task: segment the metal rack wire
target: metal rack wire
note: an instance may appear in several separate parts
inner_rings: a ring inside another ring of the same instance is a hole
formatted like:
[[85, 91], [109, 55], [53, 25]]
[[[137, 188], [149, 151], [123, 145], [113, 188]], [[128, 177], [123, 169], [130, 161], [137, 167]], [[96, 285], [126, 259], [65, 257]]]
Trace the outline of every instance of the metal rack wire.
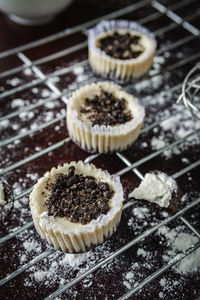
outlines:
[[[51, 62], [66, 55], [85, 48], [88, 45], [86, 41], [71, 47], [33, 61], [30, 60], [23, 52], [76, 33], [84, 31], [102, 19], [108, 19], [122, 17], [126, 14], [145, 8], [147, 5], [151, 5], [157, 12], [136, 21], [142, 24], [146, 24], [150, 21], [155, 20], [162, 15], [166, 15], [170, 20], [170, 24], [156, 30], [154, 34], [158, 36], [174, 29], [180, 26], [187, 30], [190, 35], [158, 50], [158, 54], [173, 50], [179, 46], [184, 45], [200, 36], [200, 31], [189, 22], [199, 15], [198, 11], [184, 19], [173, 11], [183, 7], [189, 2], [184, 0], [168, 8], [157, 1], [144, 0], [107, 15], [41, 39], [19, 47], [9, 50], [0, 53], [0, 59], [14, 55], [20, 59], [23, 65], [5, 71], [0, 74], [0, 78], [4, 78], [30, 68], [37, 78], [32, 81], [6, 91], [0, 94], [0, 99], [13, 95], [17, 92], [20, 92], [34, 87], [43, 83], [55, 94], [46, 99], [0, 117], [0, 121], [13, 118], [22, 112], [30, 111], [52, 101], [61, 98], [65, 104], [69, 95], [73, 90], [62, 91], [56, 86], [52, 80], [55, 77], [64, 75], [68, 73], [78, 66], [87, 66], [88, 61], [86, 60], [76, 63], [69, 67], [62, 68], [52, 73], [46, 75], [41, 71], [40, 66], [44, 63]], [[199, 238], [199, 242], [180, 255], [176, 256], [164, 266], [160, 268], [126, 293], [120, 299], [127, 299], [150, 282], [162, 274], [176, 263], [191, 253], [200, 246], [200, 234], [182, 215], [190, 209], [200, 203], [200, 197], [179, 211], [174, 215], [169, 217], [158, 224], [147, 230], [140, 235], [130, 241], [106, 258], [102, 260], [82, 274], [73, 279], [50, 295], [45, 299], [54, 299], [68, 289], [72, 287], [89, 275], [100, 268], [131, 247], [155, 232], [162, 226], [174, 220], [179, 219]], [[132, 170], [142, 181], [144, 175], [139, 171], [138, 167], [158, 156], [168, 149], [172, 149], [185, 141], [190, 137], [199, 133], [200, 129], [197, 129], [172, 143], [132, 163], [121, 153], [116, 153], [116, 155], [126, 166], [116, 174], [120, 176]], [[57, 149], [71, 140], [67, 137], [54, 144], [0, 170], [0, 176], [38, 158], [53, 150]], [[55, 249], [48, 249], [4, 278], [0, 280], [0, 287], [4, 284], [20, 274], [32, 266], [55, 252]], [[5, 146], [17, 140], [46, 128], [65, 118], [65, 114], [61, 116], [26, 132], [8, 138], [0, 142], [0, 146]], [[176, 63], [167, 67], [164, 71], [171, 71], [199, 59], [200, 53], [195, 53], [189, 57], [181, 59]], [[28, 223], [0, 239], [0, 245], [14, 237], [21, 232], [29, 228], [33, 225], [32, 220]], [[200, 159], [172, 175], [175, 179], [200, 166]], [[179, 113], [179, 111], [158, 121], [144, 128], [141, 133], [142, 134], [150, 130], [160, 123]], [[18, 199], [29, 194], [32, 188], [30, 187], [19, 194], [14, 196]], [[99, 156], [99, 154], [87, 156], [86, 161], [90, 162]], [[181, 83], [172, 88], [172, 92], [180, 89]], [[133, 205], [131, 201], [124, 205], [123, 209]], [[156, 71], [147, 76], [152, 77], [160, 73]], [[190, 2], [196, 1], [192, 0]]]

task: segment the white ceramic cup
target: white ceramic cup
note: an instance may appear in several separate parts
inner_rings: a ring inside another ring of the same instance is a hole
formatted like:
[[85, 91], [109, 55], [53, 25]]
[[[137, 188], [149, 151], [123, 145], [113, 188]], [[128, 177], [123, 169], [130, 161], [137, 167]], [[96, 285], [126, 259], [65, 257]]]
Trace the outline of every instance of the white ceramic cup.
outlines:
[[0, 10], [5, 13], [8, 14], [11, 19], [15, 22], [25, 25], [39, 25], [47, 23], [51, 21], [55, 16], [57, 14], [63, 10], [70, 5], [73, 0], [0, 0]]

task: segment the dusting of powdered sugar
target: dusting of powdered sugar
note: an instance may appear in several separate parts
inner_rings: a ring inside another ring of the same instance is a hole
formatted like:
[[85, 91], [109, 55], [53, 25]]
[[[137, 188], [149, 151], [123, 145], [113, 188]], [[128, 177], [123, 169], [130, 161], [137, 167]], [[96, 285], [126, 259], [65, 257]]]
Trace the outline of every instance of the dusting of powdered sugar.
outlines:
[[14, 108], [18, 108], [24, 106], [24, 100], [22, 99], [16, 98], [18, 99], [14, 99], [11, 104], [11, 107]]
[[21, 85], [19, 84], [22, 83], [21, 79], [17, 77], [13, 77], [15, 78], [9, 79], [7, 80], [6, 83], [11, 86], [14, 87]]
[[[42, 282], [46, 286], [57, 283], [60, 287], [68, 282], [71, 278], [70, 273], [76, 271], [76, 276], [83, 274], [90, 268], [98, 263], [102, 259], [106, 257], [111, 254], [109, 249], [108, 244], [104, 243], [96, 248], [95, 250], [91, 250], [86, 253], [80, 254], [65, 254], [59, 251], [55, 252], [47, 258], [44, 259], [44, 263], [43, 267], [35, 265], [30, 268], [26, 273], [25, 286], [34, 285], [32, 286], [37, 286], [38, 282]], [[93, 277], [93, 273], [90, 276], [84, 279], [82, 283], [84, 288], [88, 288], [92, 285]], [[36, 244], [30, 244], [31, 240], [25, 245], [29, 245], [29, 251], [37, 248], [37, 253], [40, 253], [42, 251], [37, 246], [37, 241]], [[112, 268], [113, 262], [104, 270], [108, 272]]]
[[[187, 233], [183, 232], [179, 232], [181, 229], [181, 227], [175, 229], [171, 229], [167, 226], [163, 226], [158, 229], [158, 233], [157, 234], [165, 238], [169, 247], [165, 253], [163, 255], [163, 260], [168, 262], [170, 260], [177, 254], [186, 250], [197, 243], [198, 242], [198, 238], [192, 234]], [[179, 273], [186, 275], [190, 273], [194, 273], [197, 272], [200, 267], [200, 248], [198, 248], [189, 255], [181, 260], [180, 262], [175, 265], [174, 270]]]
[[[180, 253], [186, 250], [198, 242], [198, 238], [192, 234], [184, 232], [185, 228], [184, 225], [180, 225], [172, 229], [165, 225], [160, 227], [155, 234], [160, 239], [159, 244], [162, 245], [162, 249], [164, 249], [161, 254], [157, 249], [154, 253], [151, 251], [147, 250], [148, 246], [148, 243], [140, 246], [139, 247], [136, 252], [137, 256], [135, 256], [136, 262], [133, 262], [129, 267], [127, 271], [123, 273], [123, 282], [124, 286], [128, 289], [135, 288], [141, 281], [144, 277], [142, 272], [151, 272], [147, 274], [153, 274], [153, 264], [156, 264], [155, 257], [161, 255], [162, 260], [164, 265], [170, 261], [174, 257]], [[179, 291], [177, 291], [177, 287], [184, 291], [185, 276], [195, 275], [200, 269], [200, 248], [199, 248], [185, 258], [184, 258], [173, 267], [167, 277], [165, 276], [160, 279], [159, 282], [161, 288], [160, 291], [158, 289], [158, 295], [160, 299], [168, 299], [168, 295], [174, 297], [179, 295]], [[141, 208], [139, 211], [134, 209], [133, 211], [136, 224], [138, 215], [139, 219], [148, 217], [147, 211], [141, 215]], [[147, 287], [147, 293], [148, 293], [152, 286]], [[143, 289], [143, 295], [146, 293]], [[173, 274], [177, 276], [173, 278]]]
[[[36, 86], [31, 89], [31, 92], [34, 94], [32, 99], [26, 98], [27, 99], [13, 98], [10, 102], [10, 107], [14, 110], [19, 110], [19, 114], [17, 116], [13, 121], [9, 120], [4, 120], [0, 121], [0, 130], [8, 129], [14, 131], [13, 135], [24, 135], [29, 130], [37, 130], [37, 128], [45, 123], [51, 122], [55, 118], [64, 118], [66, 111], [65, 106], [60, 99], [52, 100], [57, 94], [46, 87]], [[72, 69], [73, 78], [73, 82], [67, 86], [67, 91], [75, 90], [80, 83], [88, 79], [88, 76], [82, 66], [77, 66]], [[15, 87], [22, 83], [22, 79], [15, 77], [10, 79], [7, 79], [6, 83], [10, 86]], [[40, 115], [38, 117], [38, 109], [33, 109], [29, 111], [23, 108], [36, 103], [40, 103], [40, 101], [43, 105], [40, 111]], [[23, 73], [27, 76], [33, 75], [30, 68], [26, 68]], [[59, 77], [53, 77], [50, 82], [55, 84], [59, 83], [60, 79]], [[13, 148], [17, 144], [11, 143], [13, 144], [9, 144], [9, 149]], [[4, 130], [3, 136], [7, 137]], [[22, 142], [19, 138], [18, 143]], [[57, 130], [59, 129], [57, 126]]]
[[137, 218], [141, 219], [145, 219], [143, 218], [148, 217], [149, 211], [150, 210], [146, 207], [136, 207], [134, 208], [133, 208], [132, 212], [134, 216], [137, 216]]
[[[162, 121], [159, 125], [161, 129], [158, 134], [152, 137], [151, 142], [151, 146], [152, 150], [159, 150], [164, 147], [170, 144], [172, 141], [184, 138], [187, 135], [200, 128], [200, 123], [195, 121], [192, 117], [190, 112], [185, 109], [181, 104], [178, 108], [178, 104], [172, 104], [172, 110], [178, 113], [174, 116], [170, 116], [167, 120]], [[162, 155], [167, 159], [171, 158], [174, 154], [177, 155], [181, 154], [185, 150], [192, 146], [190, 145], [195, 145], [199, 144], [199, 138], [197, 134], [191, 136], [187, 138], [186, 142], [181, 144], [163, 152]], [[182, 110], [180, 112], [180, 106]]]
[[141, 92], [146, 89], [150, 87], [154, 89], [158, 89], [162, 84], [163, 86], [163, 76], [161, 75], [157, 75], [151, 78], [152, 79], [147, 79], [142, 81], [135, 84], [134, 87], [137, 91], [137, 92]]
[[0, 127], [3, 131], [5, 129], [9, 126], [10, 122], [8, 119], [7, 119], [0, 121]]
[[[156, 213], [149, 208], [151, 207], [147, 207], [144, 205], [142, 206], [137, 206], [132, 209], [130, 218], [128, 219], [128, 223], [127, 223], [130, 228], [133, 229], [134, 233], [138, 235], [142, 233], [144, 230], [144, 229], [149, 227], [150, 226], [154, 226], [158, 221], [156, 218]], [[162, 216], [162, 211], [161, 214]]]
[[[189, 255], [183, 259], [182, 259], [180, 263], [177, 264], [176, 269], [179, 272], [185, 275], [189, 273], [193, 273], [197, 272], [200, 268], [200, 248], [198, 248]], [[190, 234], [184, 233], [180, 233], [176, 238], [174, 242], [174, 247], [179, 251], [184, 251], [188, 249], [192, 246], [196, 244], [199, 240], [197, 237]]]
[[78, 254], [65, 254], [65, 255], [61, 262], [62, 265], [68, 265], [72, 267], [76, 267], [85, 262], [90, 258], [91, 254], [91, 252], [86, 252], [88, 253]]
[[[59, 288], [73, 279], [71, 274], [78, 276], [83, 274], [100, 261], [108, 257], [113, 253], [110, 245], [110, 241], [106, 240], [103, 244], [83, 254], [65, 254], [59, 251], [55, 251], [54, 253], [25, 271], [24, 278], [24, 286], [37, 288], [42, 284], [47, 287], [52, 286]], [[152, 109], [151, 113], [155, 112], [155, 116], [147, 115], [146, 122], [150, 125], [154, 121], [171, 114], [166, 108], [163, 113], [162, 107], [171, 100], [173, 95], [167, 83], [167, 75], [161, 75], [157, 74], [162, 67], [169, 53], [165, 52], [164, 56], [155, 56], [152, 70], [150, 70], [150, 75], [155, 75], [149, 80], [141, 80], [135, 84], [134, 88], [137, 93], [143, 93], [146, 89], [147, 93], [141, 100], [142, 104]], [[48, 98], [56, 95], [47, 88], [43, 88], [33, 87], [31, 91], [38, 99], [34, 99], [33, 103], [37, 103], [45, 100], [44, 105], [45, 111], [41, 113], [39, 118], [35, 119], [36, 115], [35, 111], [25, 112], [22, 111], [15, 122], [4, 120], [0, 121], [0, 129], [5, 129], [10, 128], [15, 131], [15, 134], [24, 133], [30, 129], [35, 130], [40, 125], [65, 115], [65, 108], [60, 108], [59, 101], [49, 101]], [[187, 130], [192, 130], [197, 128], [189, 113], [180, 111], [183, 107], [172, 103], [171, 109], [180, 113], [176, 117], [172, 117], [167, 121], [162, 122], [153, 130], [154, 136], [150, 142], [151, 150], [157, 150], [167, 145], [171, 140], [172, 135], [176, 138], [183, 137]], [[137, 286], [140, 281], [144, 279], [144, 270], [151, 271], [152, 265], [157, 253], [145, 248], [141, 243], [134, 253], [134, 258], [137, 257], [138, 261], [131, 262], [127, 272], [122, 273], [122, 284], [128, 289]], [[16, 235], [16, 241], [20, 242], [21, 248], [16, 250], [16, 255], [19, 259], [20, 267], [50, 248], [36, 233], [34, 226]], [[156, 218], [155, 213], [145, 206], [131, 208], [131, 215], [128, 221], [128, 229], [133, 230], [133, 236], [141, 234], [146, 227], [156, 225], [160, 220]], [[159, 229], [157, 234], [163, 243], [163, 237], [166, 242], [166, 250], [162, 257], [164, 262], [168, 262], [178, 252], [181, 247], [182, 236], [179, 236], [184, 227], [178, 227], [173, 230], [166, 226]], [[12, 216], [13, 220], [18, 220], [19, 224], [15, 227], [11, 224], [8, 229], [10, 233], [16, 230], [21, 226], [27, 224], [27, 220], [32, 221], [27, 197], [16, 198], [14, 204], [14, 212]], [[19, 177], [17, 182], [13, 185], [13, 190], [17, 196], [27, 187], [27, 182], [34, 184], [38, 178], [38, 174], [29, 170], [24, 178]], [[67, 86], [68, 91], [75, 89], [84, 81], [88, 80], [89, 76], [85, 74], [85, 69], [81, 66], [76, 66], [72, 72], [74, 79], [72, 83]], [[119, 256], [109, 263], [102, 267], [106, 275], [115, 273], [118, 266], [120, 275], [120, 262], [126, 259]], [[159, 292], [159, 297], [165, 300], [165, 288], [169, 288], [171, 283], [172, 288], [179, 288], [180, 281], [174, 281], [173, 284], [167, 278], [163, 278], [159, 280], [163, 291]], [[13, 99], [10, 105], [13, 110], [23, 109], [23, 107], [32, 104], [29, 99]], [[89, 289], [95, 280], [95, 274], [91, 274], [81, 281], [84, 289]], [[174, 272], [185, 274], [186, 266], [192, 273], [194, 270], [194, 266], [190, 269], [187, 264], [175, 266]], [[6, 82], [14, 88], [23, 82], [18, 78], [14, 78]], [[175, 150], [165, 151], [163, 155], [168, 158], [175, 153], [180, 153], [181, 149], [176, 146]], [[69, 295], [69, 299], [73, 299], [78, 298], [79, 289], [73, 289]], [[13, 148], [22, 141], [18, 138], [13, 144], [9, 144], [8, 148]], [[142, 140], [142, 148], [149, 148], [149, 142]], [[23, 73], [28, 76], [32, 75], [32, 71], [28, 67]], [[22, 122], [31, 120], [29, 127], [22, 127]], [[160, 212], [160, 216], [164, 218], [168, 218], [168, 213], [164, 212]], [[187, 246], [195, 241], [193, 236], [188, 239]], [[54, 77], [50, 82], [58, 83], [60, 78]], [[185, 164], [189, 163], [187, 157], [183, 157], [181, 161]], [[35, 146], [35, 153], [41, 150], [41, 146]], [[61, 128], [56, 124], [54, 130], [57, 131]], [[28, 147], [24, 147], [24, 153], [26, 153]], [[122, 238], [118, 243], [125, 243]], [[55, 112], [57, 107], [60, 112]], [[155, 95], [153, 90], [158, 91]], [[53, 152], [49, 152], [50, 157]], [[141, 270], [141, 261], [143, 269]], [[56, 297], [57, 300], [62, 298]], [[192, 261], [199, 262], [193, 259]], [[159, 113], [156, 112], [160, 109]]]
[[136, 279], [136, 274], [138, 274], [139, 269], [139, 265], [136, 261], [136, 263], [132, 263], [131, 266], [130, 270], [123, 275], [123, 284], [129, 289], [136, 286], [138, 283]]
[[[144, 79], [137, 82], [134, 85], [130, 90], [134, 93], [138, 94], [140, 102], [146, 107], [147, 111], [146, 119], [145, 120], [146, 124], [152, 125], [152, 122], [158, 121], [160, 123], [153, 130], [153, 135], [149, 144], [153, 152], [159, 150], [167, 146], [173, 142], [183, 138], [192, 132], [200, 128], [200, 122], [195, 121], [189, 111], [181, 103], [177, 105], [176, 101], [181, 92], [181, 88], [174, 93], [168, 83], [168, 78], [169, 74], [158, 74], [148, 79]], [[165, 159], [169, 159], [173, 157], [173, 155], [181, 155], [183, 151], [188, 150], [190, 147], [199, 145], [199, 136], [194, 134], [189, 137], [185, 142], [170, 149], [166, 150], [161, 154]], [[165, 56], [155, 57], [154, 61], [154, 65], [162, 66], [165, 62]], [[153, 76], [155, 72], [153, 68], [150, 72]], [[142, 144], [141, 147], [146, 146]], [[163, 118], [167, 119], [162, 121]]]
[[30, 252], [34, 251], [37, 252], [41, 252], [42, 248], [41, 250], [41, 244], [36, 241], [32, 236], [31, 238], [26, 240], [26, 241], [23, 242], [24, 250]]
[[29, 76], [33, 75], [33, 70], [32, 72], [31, 68], [27, 68], [23, 71], [24, 75]]

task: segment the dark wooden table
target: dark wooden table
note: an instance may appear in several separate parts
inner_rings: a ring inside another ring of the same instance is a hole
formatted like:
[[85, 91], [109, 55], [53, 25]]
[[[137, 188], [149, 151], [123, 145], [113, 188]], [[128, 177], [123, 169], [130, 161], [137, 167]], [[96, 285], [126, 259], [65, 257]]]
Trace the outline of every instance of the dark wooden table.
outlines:
[[[166, 259], [173, 247], [173, 240], [157, 230], [143, 239], [142, 234], [148, 229], [170, 217], [169, 213], [164, 213], [139, 201], [135, 201], [123, 211], [122, 220], [116, 233], [102, 245], [90, 251], [86, 259], [78, 266], [70, 266], [67, 262], [67, 256], [58, 251], [51, 254], [52, 248], [40, 239], [32, 225], [28, 202], [29, 189], [44, 172], [59, 164], [73, 160], [83, 160], [90, 156], [69, 140], [65, 122], [65, 103], [68, 95], [80, 85], [94, 79], [101, 80], [92, 73], [87, 61], [86, 27], [84, 23], [122, 9], [116, 17], [131, 20], [137, 20], [150, 30], [155, 33], [158, 44], [157, 54], [152, 68], [149, 73], [134, 82], [123, 86], [126, 90], [137, 96], [146, 109], [146, 117], [142, 132], [136, 143], [123, 154], [101, 155], [91, 160], [95, 165], [107, 170], [111, 173], [115, 173], [134, 163], [142, 174], [157, 169], [172, 175], [182, 170], [177, 176], [177, 182], [184, 195], [180, 210], [200, 198], [199, 174], [200, 156], [199, 122], [193, 119], [183, 106], [175, 104], [180, 91], [181, 84], [186, 74], [200, 60], [198, 30], [200, 30], [198, 1], [160, 1], [160, 5], [141, 1], [87, 1], [76, 1], [50, 24], [38, 27], [26, 27], [15, 24], [5, 15], [0, 14], [0, 49], [4, 56], [0, 64], [0, 113], [1, 149], [0, 176], [6, 179], [12, 185], [15, 195], [14, 208], [10, 217], [0, 221], [0, 237], [6, 236], [6, 241], [0, 240], [0, 279], [19, 269], [21, 273], [1, 286], [0, 299], [43, 299], [68, 282], [72, 282], [71, 287], [56, 299], [117, 299], [158, 270], [167, 263]], [[196, 299], [200, 292], [200, 272], [181, 274], [170, 268], [135, 293], [130, 299]], [[103, 267], [96, 270], [74, 285], [73, 280], [113, 253], [140, 235], [139, 241]], [[125, 204], [129, 203], [128, 194], [141, 180], [134, 172], [129, 171], [120, 176], [126, 197]], [[175, 235], [181, 232], [192, 233], [183, 220], [178, 217], [166, 224], [165, 231]], [[200, 227], [200, 205], [196, 204], [182, 216], [198, 231]], [[38, 39], [43, 39], [34, 47], [22, 47], [8, 55], [7, 50], [27, 44]], [[63, 37], [46, 43], [44, 37], [61, 32]], [[25, 271], [21, 268], [36, 257], [36, 262]], [[172, 144], [171, 149], [165, 148], [159, 154], [155, 151]], [[11, 71], [9, 76], [3, 73], [16, 67], [18, 72]], [[73, 33], [64, 34], [64, 29], [71, 29]], [[79, 30], [73, 27], [83, 23]], [[56, 58], [46, 57], [56, 53]], [[15, 232], [19, 228], [23, 228], [20, 233]], [[13, 238], [6, 235], [13, 232]], [[65, 93], [64, 97], [59, 96], [61, 92]], [[183, 138], [192, 132], [191, 137]], [[45, 257], [40, 260], [41, 252]], [[147, 158], [142, 163], [141, 158]]]

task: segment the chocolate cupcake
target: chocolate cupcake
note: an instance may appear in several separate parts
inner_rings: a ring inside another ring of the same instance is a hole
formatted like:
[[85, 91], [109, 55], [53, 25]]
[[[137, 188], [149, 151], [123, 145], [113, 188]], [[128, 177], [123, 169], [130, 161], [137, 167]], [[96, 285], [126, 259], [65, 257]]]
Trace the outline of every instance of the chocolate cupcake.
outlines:
[[144, 27], [134, 22], [123, 20], [113, 20], [109, 21], [105, 20], [98, 23], [96, 27], [92, 28], [88, 31], [89, 62], [94, 72], [106, 78], [115, 79], [121, 81], [130, 81], [131, 79], [139, 77], [148, 71], [152, 64], [153, 58], [155, 54], [156, 46], [156, 42], [154, 36]]
[[62, 251], [72, 253], [79, 253], [87, 251], [91, 246], [101, 244], [104, 240], [112, 235], [120, 221], [123, 202], [123, 190], [118, 176], [111, 176], [108, 172], [98, 169], [92, 164], [85, 164], [80, 161], [74, 162], [53, 168], [42, 177], [38, 181], [30, 195], [30, 207], [35, 227], [40, 236], [48, 241], [49, 244], [54, 246], [55, 249], [62, 249]]
[[90, 152], [94, 152], [105, 153], [124, 150], [132, 144], [137, 139], [145, 116], [144, 109], [135, 98], [120, 87], [120, 86], [110, 82], [98, 82], [83, 86], [74, 92], [67, 105], [67, 126], [69, 134], [73, 141], [79, 145], [83, 149]]

